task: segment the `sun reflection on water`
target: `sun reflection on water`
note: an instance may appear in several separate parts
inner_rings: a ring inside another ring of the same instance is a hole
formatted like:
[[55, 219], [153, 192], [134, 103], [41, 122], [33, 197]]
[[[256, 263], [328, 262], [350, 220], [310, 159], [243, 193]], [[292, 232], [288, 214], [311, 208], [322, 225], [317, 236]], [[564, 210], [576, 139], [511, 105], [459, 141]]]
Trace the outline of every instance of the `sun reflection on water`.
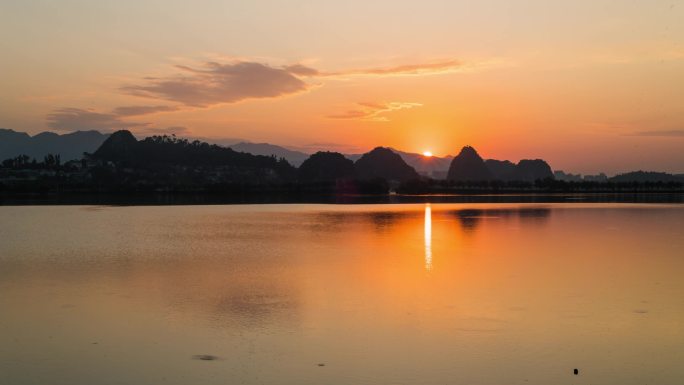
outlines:
[[431, 207], [429, 203], [425, 207], [424, 233], [425, 257], [425, 267], [427, 271], [432, 271], [432, 230], [431, 211]]

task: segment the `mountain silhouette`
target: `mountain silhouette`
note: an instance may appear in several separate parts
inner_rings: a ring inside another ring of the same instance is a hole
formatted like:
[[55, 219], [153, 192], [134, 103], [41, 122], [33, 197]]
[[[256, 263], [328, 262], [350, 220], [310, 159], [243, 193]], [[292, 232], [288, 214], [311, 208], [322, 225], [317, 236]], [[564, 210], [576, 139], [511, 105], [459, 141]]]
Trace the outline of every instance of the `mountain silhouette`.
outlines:
[[447, 176], [447, 180], [458, 181], [486, 181], [492, 179], [492, 174], [481, 157], [473, 147], [469, 146], [465, 146], [456, 157], [452, 160]]
[[502, 161], [493, 159], [489, 159], [484, 162], [491, 174], [493, 179], [498, 180], [505, 181], [509, 181], [516, 180], [518, 172], [516, 164], [513, 163], [507, 160]]
[[55, 155], [60, 155], [62, 161], [81, 159], [84, 152], [93, 152], [103, 143], [108, 136], [97, 131], [78, 131], [71, 133], [61, 135], [53, 132], [43, 132], [34, 136], [8, 129], [0, 129], [0, 159], [5, 159], [15, 157], [21, 155], [28, 155], [30, 158], [41, 159], [49, 154]]
[[493, 180], [506, 181], [521, 181], [532, 182], [539, 180], [550, 178], [554, 179], [554, 175], [548, 163], [543, 160], [539, 159], [530, 160], [524, 159], [515, 164], [507, 160], [501, 161], [499, 160], [489, 159], [484, 162], [491, 172]]
[[[50, 156], [65, 162], [82, 159], [84, 153], [92, 153], [92, 159], [111, 162], [121, 165], [148, 169], [154, 166], [186, 166], [222, 168], [221, 175], [237, 181], [241, 172], [245, 178], [259, 174], [264, 175], [271, 173], [284, 180], [327, 181], [351, 177], [362, 179], [378, 178], [397, 181], [406, 181], [419, 178], [418, 172], [436, 179], [444, 179], [444, 173], [448, 169], [447, 179], [455, 181], [490, 181], [497, 180], [507, 182], [519, 181], [530, 182], [554, 178], [554, 174], [547, 162], [541, 159], [524, 159], [515, 164], [506, 160], [482, 159], [474, 148], [469, 146], [464, 147], [456, 157], [430, 157], [389, 148], [379, 147], [365, 154], [342, 154], [331, 152], [319, 152], [310, 156], [306, 153], [267, 143], [253, 143], [238, 139], [215, 139], [197, 140], [177, 139], [173, 136], [155, 136], [138, 141], [129, 131], [118, 131], [112, 134], [107, 134], [96, 131], [80, 131], [64, 134], [45, 132], [33, 135], [8, 129], [0, 129], [0, 160], [22, 158], [23, 162], [30, 163], [32, 159], [40, 160]], [[557, 180], [564, 181], [631, 183], [672, 182], [681, 183], [684, 176], [658, 172], [634, 171], [609, 178], [602, 174], [595, 176], [581, 176], [557, 172]], [[298, 170], [291, 165], [304, 166], [308, 159], [307, 165]], [[231, 148], [209, 143], [224, 143]], [[351, 165], [355, 160], [353, 176]]]
[[333, 152], [317, 152], [304, 161], [298, 169], [298, 180], [303, 181], [334, 181], [338, 179], [353, 178], [355, 171], [354, 162], [344, 157], [341, 153]]
[[[21, 155], [27, 155], [31, 158], [41, 159], [48, 154], [60, 155], [63, 161], [82, 159], [83, 152], [94, 153], [110, 134], [102, 133], [95, 131], [79, 131], [62, 135], [52, 132], [43, 132], [32, 137], [28, 134], [7, 129], [0, 129], [0, 160], [11, 158]], [[193, 137], [188, 139], [192, 141], [197, 140], [230, 148], [238, 152], [243, 152], [255, 155], [275, 156], [277, 158], [283, 158], [296, 167], [300, 166], [310, 155], [309, 153], [290, 149], [283, 146], [267, 143], [255, 143], [236, 138], [230, 139]], [[428, 176], [443, 178], [449, 167], [452, 157], [426, 157], [421, 154], [406, 152], [395, 149], [390, 149], [401, 156], [404, 161], [418, 172]], [[357, 160], [364, 154], [344, 154], [345, 157], [353, 161]]]
[[[337, 152], [318, 152], [305, 159], [298, 170], [283, 158], [239, 152], [231, 148], [196, 140], [180, 139], [173, 135], [154, 136], [139, 140], [129, 131], [121, 130], [110, 135], [91, 153], [85, 153], [81, 161], [62, 161], [60, 154], [49, 154], [37, 159], [22, 154], [0, 161], [0, 194], [51, 193], [63, 194], [96, 192], [101, 193], [225, 194], [244, 197], [259, 196], [269, 200], [284, 196], [308, 197], [367, 195], [384, 195], [391, 191], [403, 194], [543, 192], [681, 192], [684, 179], [681, 175], [640, 171], [618, 175], [609, 179], [604, 174], [586, 176], [578, 181], [563, 180], [568, 174], [558, 172], [559, 180], [555, 180], [548, 164], [540, 159], [524, 159], [517, 163], [492, 159], [484, 161], [473, 147], [466, 146], [452, 159], [448, 175], [451, 181], [469, 183], [451, 183], [433, 174], [433, 178], [422, 178], [395, 149], [380, 147], [360, 156], [355, 162]], [[44, 133], [34, 136], [9, 130], [0, 130], [0, 149], [6, 150], [29, 143], [34, 150], [61, 140], [105, 136], [96, 132], [63, 135]], [[425, 164], [435, 161], [429, 157], [414, 158], [409, 152], [403, 154]]]
[[115, 162], [130, 162], [134, 163], [137, 161], [136, 157], [140, 156], [138, 149], [138, 142], [131, 132], [126, 130], [123, 130], [112, 133], [93, 154], [94, 158], [104, 160]]
[[418, 173], [402, 159], [402, 157], [388, 148], [381, 147], [377, 147], [367, 153], [363, 154], [355, 163], [356, 174], [358, 178], [367, 180], [381, 178], [390, 181], [406, 181], [419, 178]]
[[461, 151], [452, 161], [448, 175], [448, 180], [459, 181], [469, 181], [473, 182], [480, 181], [520, 181], [531, 182], [549, 178], [553, 179], [554, 175], [548, 163], [540, 159], [528, 160], [530, 159], [524, 159], [515, 164], [507, 160], [503, 160], [489, 159], [484, 161], [473, 147], [465, 146]]
[[235, 151], [229, 148], [198, 141], [191, 142], [186, 139], [178, 139], [174, 136], [152, 136], [139, 141], [126, 129], [112, 134], [91, 157], [96, 160], [111, 162], [120, 166], [138, 169], [153, 169], [159, 173], [166, 172], [170, 174], [176, 173], [180, 170], [185, 171], [190, 167], [205, 170], [197, 177], [206, 178], [210, 176], [219, 178], [223, 181], [259, 182], [273, 179], [284, 181], [292, 178], [297, 170], [285, 160], [270, 156], [256, 155]]
[[552, 170], [548, 163], [540, 159], [535, 159], [531, 160], [527, 159], [523, 159], [516, 165], [516, 176], [515, 180], [524, 181], [531, 181], [541, 180], [549, 178], [553, 179], [554, 175]]

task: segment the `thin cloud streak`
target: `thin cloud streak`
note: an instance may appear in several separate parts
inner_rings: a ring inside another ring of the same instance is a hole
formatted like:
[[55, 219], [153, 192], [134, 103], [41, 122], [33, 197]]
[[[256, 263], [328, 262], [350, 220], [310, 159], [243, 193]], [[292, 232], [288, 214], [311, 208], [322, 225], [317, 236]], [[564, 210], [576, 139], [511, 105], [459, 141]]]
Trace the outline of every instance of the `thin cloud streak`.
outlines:
[[316, 86], [304, 80], [356, 76], [419, 76], [441, 74], [470, 70], [478, 64], [467, 64], [455, 59], [423, 63], [416, 63], [384, 67], [374, 67], [337, 71], [324, 71], [299, 63], [279, 67], [252, 61], [238, 60], [226, 63], [207, 62], [198, 68], [185, 65], [177, 65], [178, 73], [161, 77], [145, 77], [143, 84], [130, 84], [119, 87], [124, 93], [145, 98], [176, 102], [189, 107], [207, 108], [215, 105], [235, 103], [252, 99], [279, 98], [307, 91]]
[[629, 135], [632, 136], [655, 137], [680, 137], [684, 138], [684, 129], [675, 129], [673, 130], [664, 130], [642, 131], [637, 131]]
[[391, 102], [387, 103], [369, 102], [361, 102], [356, 104], [359, 108], [348, 110], [338, 114], [329, 115], [328, 118], [333, 119], [340, 119], [361, 120], [381, 122], [391, 121], [384, 114], [404, 109], [410, 109], [423, 106], [421, 103], [409, 102]]
[[93, 109], [65, 108], [58, 109], [47, 115], [46, 119], [48, 127], [58, 130], [64, 131], [75, 130], [92, 130], [90, 129], [105, 130], [128, 129], [132, 128], [149, 126], [151, 124], [147, 122], [128, 121], [123, 119], [128, 117], [146, 115], [162, 112], [170, 112], [177, 111], [179, 108], [175, 106], [123, 106], [115, 108], [112, 112], [99, 112]]
[[61, 108], [47, 115], [46, 120], [49, 127], [54, 129], [63, 131], [80, 130], [89, 130], [94, 129], [107, 130], [140, 127], [148, 125], [148, 123], [136, 122], [128, 122], [121, 119], [121, 116], [113, 113], [101, 113], [90, 109], [68, 108]]
[[[189, 108], [208, 108], [216, 105], [236, 103], [244, 100], [278, 98], [308, 91], [318, 85], [304, 80], [309, 79], [325, 79], [354, 76], [421, 76], [463, 71], [477, 67], [477, 63], [466, 64], [459, 59], [446, 60], [381, 67], [373, 67], [331, 72], [326, 72], [298, 63], [278, 67], [252, 61], [238, 60], [225, 63], [207, 62], [198, 67], [183, 65], [174, 66], [179, 72], [167, 76], [143, 78], [141, 84], [121, 85], [120, 90], [128, 94], [149, 99], [169, 101], [178, 105], [123, 106], [114, 108], [111, 112], [99, 112], [92, 109], [70, 108], [61, 108], [47, 115], [48, 126], [56, 130], [97, 129], [106, 130], [150, 126], [148, 122], [129, 121], [125, 118], [161, 113], [178, 111]], [[420, 103], [391, 102], [387, 103], [357, 103], [357, 108], [328, 116], [333, 119], [352, 119], [382, 122], [390, 120], [383, 114], [398, 110], [419, 107]]]
[[355, 75], [364, 76], [415, 76], [441, 74], [460, 71], [466, 67], [461, 60], [449, 59], [451, 60], [433, 62], [427, 63], [409, 64], [385, 67], [373, 67], [334, 72], [324, 72], [320, 74], [323, 76], [351, 76]]
[[174, 106], [167, 106], [161, 105], [159, 106], [128, 106], [118, 107], [113, 110], [113, 114], [121, 117], [128, 116], [137, 116], [151, 114], [161, 112], [171, 112], [178, 111], [180, 107]]

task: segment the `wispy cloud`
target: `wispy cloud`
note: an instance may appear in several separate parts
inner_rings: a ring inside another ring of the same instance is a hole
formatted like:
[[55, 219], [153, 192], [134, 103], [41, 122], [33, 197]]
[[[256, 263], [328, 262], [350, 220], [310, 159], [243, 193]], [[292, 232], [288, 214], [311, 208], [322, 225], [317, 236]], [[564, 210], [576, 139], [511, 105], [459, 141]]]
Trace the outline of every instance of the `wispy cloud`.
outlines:
[[332, 72], [322, 72], [321, 76], [351, 76], [355, 75], [368, 76], [395, 76], [408, 75], [415, 76], [441, 74], [463, 70], [466, 66], [461, 60], [449, 59], [448, 60], [436, 61], [421, 63], [416, 63], [399, 65], [382, 67], [372, 67], [355, 69]]
[[101, 113], [90, 109], [68, 108], [61, 108], [47, 115], [47, 123], [49, 127], [58, 130], [89, 130], [93, 129], [108, 130], [145, 126], [148, 123], [123, 121], [119, 115], [112, 113]]
[[[175, 103], [172, 105], [126, 106], [117, 107], [109, 112], [102, 112], [91, 109], [73, 108], [61, 108], [47, 115], [48, 127], [59, 130], [98, 129], [105, 130], [149, 126], [149, 123], [130, 120], [128, 118], [158, 113], [178, 111], [189, 108], [206, 108], [217, 105], [235, 103], [246, 100], [283, 97], [307, 91], [316, 86], [311, 79], [323, 82], [327, 79], [338, 77], [367, 76], [417, 76], [441, 74], [468, 70], [481, 66], [476, 63], [465, 63], [459, 60], [452, 59], [335, 71], [324, 71], [299, 63], [281, 66], [276, 66], [243, 59], [239, 59], [222, 63], [214, 61], [195, 66], [177, 65], [175, 73], [169, 75], [145, 77], [138, 84], [134, 82], [119, 87], [122, 92], [139, 97]], [[355, 119], [377, 121], [389, 121], [384, 114], [398, 110], [419, 107], [419, 103], [392, 102], [388, 103], [358, 103], [356, 108], [328, 116], [334, 119]]]
[[178, 111], [180, 107], [174, 106], [157, 105], [159, 106], [128, 106], [118, 107], [113, 110], [113, 114], [121, 117], [128, 116], [137, 116], [151, 114], [161, 112], [169, 112]]
[[147, 77], [139, 84], [128, 84], [120, 88], [124, 93], [147, 98], [176, 102], [189, 107], [208, 107], [220, 104], [229, 104], [251, 99], [277, 98], [310, 90], [314, 86], [305, 79], [320, 79], [357, 76], [415, 76], [432, 75], [471, 70], [476, 67], [476, 63], [467, 63], [454, 59], [378, 67], [372, 67], [335, 71], [325, 71], [299, 63], [282, 66], [277, 66], [246, 60], [237, 60], [224, 63], [216, 62], [207, 62], [198, 66], [176, 65], [177, 73], [160, 77]]
[[320, 75], [320, 71], [316, 69], [306, 66], [302, 64], [293, 64], [295, 65], [290, 65], [283, 67], [286, 71], [292, 74], [299, 76], [316, 76]]
[[361, 102], [356, 104], [356, 108], [347, 110], [341, 113], [329, 115], [328, 118], [335, 119], [365, 120], [370, 121], [385, 122], [390, 120], [384, 114], [404, 109], [409, 109], [423, 106], [421, 103], [407, 102], [391, 102], [387, 103], [369, 102]]
[[641, 131], [637, 131], [629, 135], [633, 136], [656, 137], [680, 137], [684, 138], [684, 129], [674, 129], [672, 130], [661, 130]]
[[124, 106], [116, 108], [110, 112], [100, 112], [93, 109], [67, 108], [60, 108], [47, 115], [46, 119], [48, 127], [58, 130], [89, 130], [93, 129], [106, 131], [120, 129], [125, 129], [149, 126], [150, 123], [144, 122], [124, 120], [128, 117], [146, 115], [162, 112], [176, 111], [178, 108], [174, 106]]

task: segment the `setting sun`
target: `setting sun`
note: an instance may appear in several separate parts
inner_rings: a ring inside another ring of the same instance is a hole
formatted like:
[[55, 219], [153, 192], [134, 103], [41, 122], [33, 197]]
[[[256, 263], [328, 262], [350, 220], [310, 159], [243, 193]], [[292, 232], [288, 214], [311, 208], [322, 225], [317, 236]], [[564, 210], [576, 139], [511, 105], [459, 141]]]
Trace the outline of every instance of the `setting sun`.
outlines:
[[432, 157], [433, 155], [431, 151], [424, 151], [423, 154], [423, 156], [428, 157]]

